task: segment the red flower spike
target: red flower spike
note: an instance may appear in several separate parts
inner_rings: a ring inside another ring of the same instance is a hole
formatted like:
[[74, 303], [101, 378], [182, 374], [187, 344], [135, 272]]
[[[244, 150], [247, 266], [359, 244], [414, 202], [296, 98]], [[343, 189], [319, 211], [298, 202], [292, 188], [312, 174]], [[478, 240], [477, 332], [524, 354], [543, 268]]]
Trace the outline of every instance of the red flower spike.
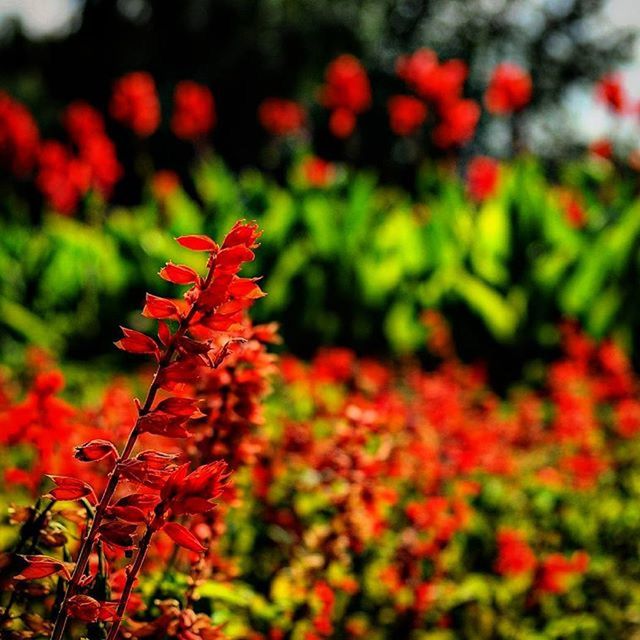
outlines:
[[92, 497], [95, 501], [95, 495], [90, 485], [83, 481], [72, 477], [52, 475], [47, 475], [57, 486], [51, 490], [47, 496], [56, 500], [67, 501], [72, 501], [87, 497]]
[[39, 579], [60, 573], [67, 581], [70, 577], [69, 571], [66, 564], [59, 560], [43, 555], [19, 555], [18, 558], [26, 564], [15, 577], [17, 579], [26, 580]]
[[70, 616], [71, 617], [86, 622], [94, 622], [98, 619], [101, 608], [100, 602], [88, 595], [78, 594], [70, 598], [67, 605], [67, 610]]
[[205, 251], [213, 253], [217, 252], [219, 247], [216, 242], [206, 235], [189, 235], [176, 238], [176, 240], [181, 246], [194, 251]]
[[155, 341], [150, 337], [142, 333], [125, 327], [120, 327], [125, 337], [114, 343], [116, 347], [126, 352], [140, 354], [158, 354], [158, 347]]
[[184, 285], [193, 283], [198, 281], [199, 277], [196, 271], [185, 265], [177, 265], [169, 262], [160, 270], [159, 275], [164, 279], [175, 284]]
[[185, 527], [175, 522], [169, 522], [164, 524], [162, 530], [177, 544], [182, 547], [194, 552], [199, 553], [203, 552], [207, 548], [201, 544], [197, 537]]
[[74, 457], [83, 462], [91, 462], [101, 460], [110, 455], [116, 457], [118, 456], [118, 452], [114, 444], [108, 440], [100, 439], [94, 439], [74, 448]]

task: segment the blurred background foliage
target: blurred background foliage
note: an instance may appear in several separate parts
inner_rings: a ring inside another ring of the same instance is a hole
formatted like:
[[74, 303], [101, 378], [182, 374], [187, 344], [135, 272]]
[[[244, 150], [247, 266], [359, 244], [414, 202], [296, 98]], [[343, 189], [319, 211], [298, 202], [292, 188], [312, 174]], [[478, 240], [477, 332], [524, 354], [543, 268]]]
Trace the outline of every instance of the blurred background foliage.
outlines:
[[[564, 317], [576, 318], [596, 338], [614, 334], [633, 352], [638, 353], [639, 318], [633, 286], [639, 270], [640, 204], [634, 197], [634, 182], [620, 177], [611, 163], [595, 158], [565, 164], [557, 184], [551, 184], [540, 161], [527, 156], [500, 168], [500, 183], [493, 196], [479, 203], [470, 199], [459, 176], [442, 166], [423, 165], [412, 196], [398, 187], [383, 186], [372, 172], [337, 167], [333, 184], [320, 188], [309, 186], [294, 163], [285, 186], [250, 168], [237, 176], [218, 157], [204, 158], [193, 171], [193, 195], [177, 187], [160, 200], [149, 195], [139, 206], [106, 208], [98, 201], [88, 203], [84, 221], [48, 213], [37, 227], [30, 227], [29, 212], [9, 201], [4, 203], [0, 237], [2, 350], [6, 359], [25, 342], [49, 347], [73, 359], [110, 353], [117, 326], [123, 321], [144, 327], [135, 315], [147, 290], [171, 293], [157, 280], [156, 272], [166, 258], [188, 263], [194, 259], [174, 246], [173, 236], [203, 232], [219, 238], [238, 217], [255, 218], [265, 231], [252, 273], [264, 275], [268, 297], [254, 308], [257, 321], [278, 320], [288, 348], [307, 356], [320, 345], [349, 345], [362, 353], [383, 355], [422, 352], [427, 332], [422, 315], [425, 309], [440, 309], [450, 323], [462, 358], [489, 360], [497, 383], [508, 383], [532, 357], [553, 356], [557, 343], [556, 325]], [[566, 194], [577, 194], [584, 221], [578, 228], [567, 215]]]

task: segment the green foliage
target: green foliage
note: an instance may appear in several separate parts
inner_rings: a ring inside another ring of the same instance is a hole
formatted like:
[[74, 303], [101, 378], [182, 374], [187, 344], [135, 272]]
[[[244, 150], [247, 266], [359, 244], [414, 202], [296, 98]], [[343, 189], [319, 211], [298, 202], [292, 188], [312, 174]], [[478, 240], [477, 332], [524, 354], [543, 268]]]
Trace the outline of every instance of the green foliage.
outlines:
[[[294, 168], [284, 187], [254, 170], [235, 176], [218, 159], [210, 159], [195, 168], [192, 194], [177, 189], [162, 205], [149, 196], [141, 206], [100, 212], [90, 223], [49, 214], [37, 229], [18, 217], [0, 224], [0, 293], [1, 321], [8, 330], [2, 344], [5, 352], [21, 340], [59, 350], [96, 340], [105, 350], [116, 325], [112, 309], [136, 309], [165, 256], [187, 262], [194, 259], [176, 249], [171, 239], [178, 234], [205, 232], [216, 237], [227, 230], [237, 217], [255, 218], [264, 229], [263, 244], [252, 272], [266, 275], [263, 288], [270, 294], [256, 309], [259, 320], [281, 320], [287, 345], [303, 353], [316, 344], [349, 344], [359, 349], [403, 353], [419, 351], [426, 337], [419, 313], [427, 307], [445, 311], [464, 354], [482, 358], [498, 345], [515, 346], [524, 354], [554, 342], [554, 326], [561, 317], [577, 317], [595, 337], [615, 332], [629, 343], [640, 320], [634, 304], [640, 236], [640, 203], [635, 199], [631, 185], [605, 165], [588, 161], [566, 166], [557, 187], [548, 180], [537, 162], [527, 157], [502, 168], [501, 185], [494, 196], [480, 204], [471, 203], [457, 177], [441, 168], [426, 165], [419, 175], [414, 197], [400, 190], [379, 186], [371, 173], [341, 170], [333, 183], [324, 188], [307, 187]], [[583, 228], [574, 228], [566, 219], [561, 196], [568, 193], [582, 203], [588, 221]]]

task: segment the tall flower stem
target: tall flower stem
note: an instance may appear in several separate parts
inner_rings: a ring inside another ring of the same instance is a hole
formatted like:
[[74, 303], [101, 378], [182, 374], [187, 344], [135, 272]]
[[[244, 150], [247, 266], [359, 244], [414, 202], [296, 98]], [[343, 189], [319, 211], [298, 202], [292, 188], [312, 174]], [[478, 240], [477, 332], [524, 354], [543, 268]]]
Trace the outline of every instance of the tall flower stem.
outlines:
[[119, 630], [136, 578], [142, 566], [147, 554], [152, 537], [155, 531], [151, 526], [148, 526], [143, 537], [140, 541], [138, 550], [134, 561], [128, 568], [126, 573], [127, 577], [118, 604], [107, 638], [107, 640], [115, 640]]
[[[139, 425], [142, 418], [150, 412], [160, 386], [160, 377], [162, 372], [171, 362], [179, 340], [186, 332], [197, 310], [197, 306], [193, 304], [188, 313], [180, 322], [179, 326], [158, 363], [144, 403], [138, 412], [138, 417], [129, 435], [123, 450], [110, 474], [108, 482], [98, 503], [93, 521], [82, 543], [75, 566], [57, 616], [50, 640], [61, 640], [68, 620], [67, 606], [69, 599], [77, 593], [80, 587], [80, 581], [86, 569], [99, 528], [119, 483], [122, 463], [130, 458], [140, 433]], [[211, 282], [215, 265], [215, 258], [211, 257], [207, 265], [208, 269], [207, 276], [201, 288], [205, 289]]]

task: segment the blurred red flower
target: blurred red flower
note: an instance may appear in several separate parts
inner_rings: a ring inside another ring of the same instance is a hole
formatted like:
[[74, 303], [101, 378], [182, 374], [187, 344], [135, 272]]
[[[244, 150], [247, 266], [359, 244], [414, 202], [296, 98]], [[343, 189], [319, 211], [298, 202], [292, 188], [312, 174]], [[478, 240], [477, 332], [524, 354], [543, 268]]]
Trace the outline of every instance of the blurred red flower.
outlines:
[[258, 115], [260, 123], [265, 130], [272, 135], [277, 136], [282, 136], [299, 132], [304, 126], [306, 119], [306, 113], [304, 107], [294, 101], [275, 97], [271, 97], [262, 101], [258, 109]]
[[613, 155], [613, 144], [609, 139], [603, 138], [593, 141], [589, 146], [589, 150], [591, 154], [607, 160], [612, 159]]
[[589, 557], [587, 553], [583, 551], [578, 551], [573, 554], [571, 558], [567, 558], [559, 553], [550, 554], [540, 565], [540, 570], [537, 582], [537, 586], [540, 591], [553, 594], [560, 594], [565, 593], [570, 585], [570, 580], [575, 576], [582, 574], [587, 570], [589, 562]]
[[31, 171], [36, 161], [39, 142], [39, 133], [35, 121], [26, 107], [4, 92], [0, 91], [0, 165], [4, 166], [17, 177], [23, 177]]
[[517, 64], [508, 62], [500, 63], [494, 70], [489, 85], [485, 94], [485, 105], [490, 112], [495, 115], [506, 115], [521, 110], [530, 102], [532, 94], [532, 82], [529, 73]]
[[151, 188], [153, 195], [158, 201], [163, 202], [167, 200], [180, 186], [180, 180], [178, 176], [174, 171], [168, 170], [159, 170], [154, 175], [151, 182]]
[[160, 122], [160, 106], [154, 81], [150, 74], [138, 71], [127, 74], [115, 82], [110, 104], [110, 112], [113, 118], [129, 128], [137, 135], [141, 137], [147, 137], [156, 131]]
[[441, 113], [442, 119], [433, 132], [433, 139], [435, 144], [439, 147], [445, 149], [464, 144], [473, 138], [480, 115], [480, 108], [476, 102], [468, 99], [464, 99], [455, 101], [444, 108]]
[[62, 115], [62, 122], [72, 142], [77, 145], [81, 145], [88, 138], [98, 135], [104, 135], [105, 132], [103, 116], [93, 107], [84, 101], [76, 101], [67, 106]]
[[436, 53], [429, 49], [424, 48], [416, 51], [413, 54], [399, 57], [396, 63], [396, 73], [409, 87], [421, 96], [425, 98], [431, 98], [433, 94], [434, 77], [438, 66], [438, 59]]
[[320, 188], [328, 186], [335, 179], [335, 166], [330, 162], [315, 156], [309, 156], [303, 160], [301, 167], [303, 177], [308, 184], [313, 187]]
[[387, 105], [391, 128], [394, 133], [399, 136], [407, 136], [416, 132], [425, 121], [427, 114], [427, 108], [423, 102], [413, 96], [403, 95], [395, 95], [389, 99]]
[[88, 191], [91, 180], [91, 169], [86, 163], [73, 157], [70, 151], [60, 143], [55, 141], [45, 141], [41, 146], [38, 159], [39, 163], [39, 170], [36, 179], [36, 184], [43, 195], [46, 203], [60, 213], [69, 215], [74, 212], [80, 199]]
[[497, 534], [498, 556], [495, 565], [496, 572], [504, 576], [515, 576], [530, 572], [536, 567], [537, 562], [533, 552], [525, 540], [522, 532], [515, 529], [508, 528], [504, 528]]
[[332, 110], [340, 108], [346, 109], [355, 114], [359, 114], [369, 108], [371, 103], [371, 90], [367, 72], [356, 57], [346, 54], [340, 56], [331, 62], [327, 68], [325, 75], [325, 83], [321, 90], [321, 101], [324, 106]]
[[336, 137], [342, 139], [349, 137], [352, 134], [356, 124], [356, 117], [353, 112], [345, 108], [338, 108], [331, 113], [329, 124], [329, 128], [332, 134]]
[[471, 197], [477, 201], [481, 201], [493, 195], [498, 185], [500, 173], [499, 164], [495, 159], [484, 156], [477, 156], [469, 164], [467, 171], [467, 189]]
[[597, 96], [609, 109], [615, 113], [620, 114], [624, 112], [627, 104], [627, 97], [619, 74], [608, 74], [601, 78], [597, 85], [596, 90]]
[[189, 80], [185, 80], [178, 83], [174, 92], [174, 108], [171, 123], [171, 129], [178, 138], [192, 141], [205, 136], [212, 130], [216, 122], [215, 102], [212, 94], [208, 87]]

